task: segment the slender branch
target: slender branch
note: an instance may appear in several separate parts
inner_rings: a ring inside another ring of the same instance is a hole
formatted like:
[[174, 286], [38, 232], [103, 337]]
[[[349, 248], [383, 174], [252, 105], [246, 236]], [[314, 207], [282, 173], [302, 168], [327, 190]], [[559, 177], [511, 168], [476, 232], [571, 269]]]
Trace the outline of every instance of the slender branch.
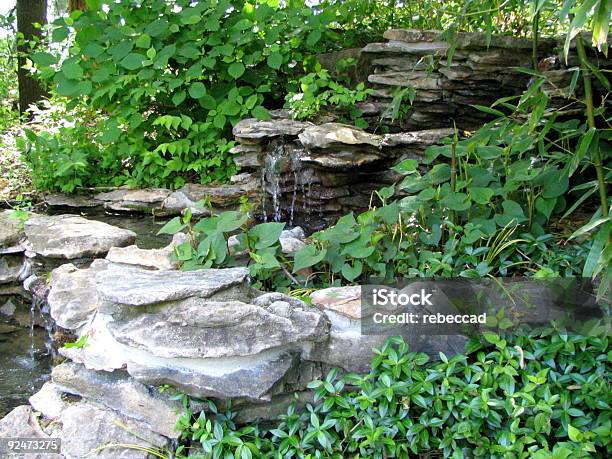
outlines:
[[[587, 117], [587, 121], [589, 129], [595, 129], [596, 126], [594, 114], [593, 93], [590, 68], [581, 34], [579, 32], [575, 39], [576, 47], [580, 63], [581, 71], [583, 76], [584, 92], [584, 102], [586, 106]], [[608, 217], [608, 205], [606, 184], [599, 144], [597, 144], [594, 153], [594, 166], [596, 170], [601, 206], [602, 216]]]

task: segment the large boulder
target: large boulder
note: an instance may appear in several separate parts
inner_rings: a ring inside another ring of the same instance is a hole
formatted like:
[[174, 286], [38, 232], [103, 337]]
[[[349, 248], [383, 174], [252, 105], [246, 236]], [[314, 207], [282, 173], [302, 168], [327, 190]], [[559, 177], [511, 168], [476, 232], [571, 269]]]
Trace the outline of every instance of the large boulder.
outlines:
[[55, 258], [72, 259], [105, 255], [113, 246], [126, 246], [134, 243], [136, 236], [134, 232], [113, 226], [102, 222], [89, 220], [79, 216], [66, 214], [53, 216], [37, 216], [29, 218], [25, 224], [25, 234], [27, 238], [25, 245], [28, 250], [43, 257]]
[[[227, 399], [267, 400], [272, 396], [277, 385], [294, 374], [301, 354], [308, 351], [314, 344], [327, 339], [329, 323], [321, 312], [299, 300], [280, 294], [261, 294], [248, 284], [248, 268], [208, 269], [187, 272], [177, 271], [156, 271], [98, 260], [88, 271], [65, 268], [64, 276], [76, 277], [93, 292], [91, 302], [97, 313], [79, 331], [79, 336], [87, 336], [85, 346], [59, 349], [61, 354], [91, 370], [112, 372], [126, 368], [131, 377], [145, 384], [169, 384], [193, 396]], [[65, 292], [65, 301], [83, 302], [83, 298]], [[63, 282], [69, 285], [70, 277]]]

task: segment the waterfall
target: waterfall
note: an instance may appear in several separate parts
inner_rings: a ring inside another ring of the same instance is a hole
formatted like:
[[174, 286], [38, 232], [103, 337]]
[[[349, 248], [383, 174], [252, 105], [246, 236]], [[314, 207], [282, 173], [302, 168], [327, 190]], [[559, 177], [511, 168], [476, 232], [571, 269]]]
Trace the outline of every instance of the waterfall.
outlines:
[[[293, 143], [289, 143], [282, 139], [275, 139], [269, 143], [263, 156], [261, 173], [262, 201], [262, 220], [279, 222], [285, 217], [288, 221], [288, 226], [292, 227], [298, 218], [299, 214], [310, 215], [310, 202], [311, 180], [302, 166], [301, 158], [304, 151]], [[301, 207], [299, 201], [301, 197], [302, 203]]]
[[281, 218], [281, 205], [280, 201], [282, 192], [281, 187], [280, 169], [281, 161], [285, 151], [284, 146], [282, 142], [270, 143], [272, 148], [266, 153], [264, 160], [264, 166], [262, 172], [262, 186], [264, 195], [263, 200], [263, 217], [264, 221], [268, 221], [268, 217], [267, 210], [265, 206], [266, 196], [269, 193], [271, 197], [272, 212], [271, 219], [276, 222], [280, 222]]

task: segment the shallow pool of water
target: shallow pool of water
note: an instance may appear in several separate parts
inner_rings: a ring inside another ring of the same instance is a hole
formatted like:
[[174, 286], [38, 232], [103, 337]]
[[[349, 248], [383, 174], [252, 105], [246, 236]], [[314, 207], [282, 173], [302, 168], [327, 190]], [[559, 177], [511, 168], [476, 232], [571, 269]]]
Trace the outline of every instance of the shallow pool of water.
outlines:
[[[47, 344], [49, 340], [46, 329], [36, 326], [32, 328], [17, 325], [13, 322], [0, 316], [0, 418], [17, 406], [28, 403], [28, 398], [33, 394], [38, 391], [45, 381], [49, 380], [52, 360]], [[0, 297], [1, 304], [4, 297]]]

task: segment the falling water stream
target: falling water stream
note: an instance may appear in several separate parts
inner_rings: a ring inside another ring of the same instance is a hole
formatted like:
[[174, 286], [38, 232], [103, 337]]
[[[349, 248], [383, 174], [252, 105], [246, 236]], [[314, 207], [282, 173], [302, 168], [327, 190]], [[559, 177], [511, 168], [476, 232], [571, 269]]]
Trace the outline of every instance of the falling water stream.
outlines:
[[[310, 215], [310, 202], [309, 195], [311, 191], [311, 182], [306, 176], [302, 168], [301, 155], [302, 151], [291, 144], [284, 143], [281, 139], [270, 143], [263, 162], [264, 166], [261, 173], [262, 199], [262, 217], [265, 222], [271, 220], [277, 222], [281, 221], [284, 213], [288, 219], [288, 224], [291, 228], [296, 220], [299, 207], [299, 202], [301, 199], [303, 215]], [[287, 208], [283, 209], [282, 204], [283, 187], [287, 177], [292, 177], [292, 190], [287, 198]]]

